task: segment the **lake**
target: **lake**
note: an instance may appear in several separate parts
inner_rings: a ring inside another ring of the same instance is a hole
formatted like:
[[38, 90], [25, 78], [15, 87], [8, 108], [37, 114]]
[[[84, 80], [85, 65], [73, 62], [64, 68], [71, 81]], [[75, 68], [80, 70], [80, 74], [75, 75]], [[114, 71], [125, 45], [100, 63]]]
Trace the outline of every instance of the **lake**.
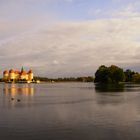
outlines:
[[0, 139], [3, 140], [70, 140], [140, 140], [140, 85], [134, 84], [126, 84], [120, 87], [104, 87], [96, 86], [92, 83], [56, 83], [34, 84], [2, 84], [1, 82], [0, 87]]

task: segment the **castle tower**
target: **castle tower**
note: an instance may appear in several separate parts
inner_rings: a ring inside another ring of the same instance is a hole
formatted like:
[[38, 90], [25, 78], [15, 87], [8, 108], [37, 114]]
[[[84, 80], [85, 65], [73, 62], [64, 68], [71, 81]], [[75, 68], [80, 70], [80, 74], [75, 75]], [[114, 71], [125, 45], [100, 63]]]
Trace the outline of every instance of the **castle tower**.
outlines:
[[9, 72], [9, 77], [12, 82], [15, 78], [15, 73], [13, 69], [12, 68]]
[[29, 70], [28, 75], [28, 80], [31, 81], [33, 80], [33, 74], [32, 70]]
[[24, 69], [22, 65], [21, 72], [21, 73], [24, 72]]
[[15, 79], [18, 80], [20, 76], [20, 71], [16, 70], [15, 71]]
[[9, 77], [9, 73], [6, 69], [3, 73], [3, 78], [4, 80], [8, 80]]
[[25, 75], [27, 75], [25, 71], [23, 69], [21, 72], [20, 79], [23, 80], [27, 80], [27, 76]]

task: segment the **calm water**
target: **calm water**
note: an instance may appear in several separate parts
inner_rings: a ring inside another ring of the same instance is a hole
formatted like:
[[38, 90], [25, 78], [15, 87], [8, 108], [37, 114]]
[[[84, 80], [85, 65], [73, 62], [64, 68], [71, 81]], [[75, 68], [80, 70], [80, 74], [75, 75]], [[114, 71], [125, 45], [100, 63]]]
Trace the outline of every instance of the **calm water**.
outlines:
[[[0, 140], [65, 140], [132, 140], [140, 140], [140, 85], [127, 85], [120, 87], [115, 87], [111, 88], [101, 87], [96, 86], [92, 83], [55, 83], [51, 84], [0, 84]], [[22, 100], [19, 102], [16, 100], [18, 99]], [[12, 97], [15, 100], [11, 100]]]

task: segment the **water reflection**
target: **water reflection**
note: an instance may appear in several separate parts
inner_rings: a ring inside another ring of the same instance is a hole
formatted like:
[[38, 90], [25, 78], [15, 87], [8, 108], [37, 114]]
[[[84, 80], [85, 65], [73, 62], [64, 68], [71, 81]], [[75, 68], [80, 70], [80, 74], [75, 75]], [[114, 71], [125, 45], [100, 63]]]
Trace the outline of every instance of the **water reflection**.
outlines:
[[34, 89], [33, 85], [27, 84], [23, 84], [25, 85], [19, 84], [20, 85], [16, 84], [5, 84], [3, 90], [4, 94], [9, 95], [9, 94], [13, 97], [17, 96], [19, 93], [20, 95], [24, 94], [24, 96], [33, 96], [34, 94]]
[[[91, 83], [55, 83], [51, 84], [46, 83], [42, 84], [35, 84], [31, 85], [21, 84], [0, 84], [0, 113], [1, 111], [0, 120], [0, 138], [3, 140], [13, 140], [17, 139], [24, 140], [29, 140], [34, 139], [38, 140], [42, 139], [53, 140], [103, 140], [109, 139], [118, 140], [139, 140], [140, 138], [140, 92], [136, 92], [134, 91], [140, 89], [139, 85], [111, 86], [106, 86], [96, 85], [95, 90], [94, 89], [94, 85]], [[117, 90], [116, 88], [124, 92], [110, 92], [111, 91]], [[127, 89], [132, 89], [131, 92], [127, 92]], [[13, 95], [15, 100], [10, 100]], [[22, 102], [17, 102], [18, 97]], [[109, 92], [104, 92], [108, 90]]]
[[3, 87], [3, 97], [2, 95], [3, 101], [2, 99], [3, 103], [4, 104], [2, 104], [4, 108], [19, 107], [23, 107], [32, 106], [34, 94], [34, 85], [30, 84], [4, 84]]
[[123, 83], [121, 84], [95, 84], [95, 88], [96, 92], [123, 92], [124, 90], [124, 84]]

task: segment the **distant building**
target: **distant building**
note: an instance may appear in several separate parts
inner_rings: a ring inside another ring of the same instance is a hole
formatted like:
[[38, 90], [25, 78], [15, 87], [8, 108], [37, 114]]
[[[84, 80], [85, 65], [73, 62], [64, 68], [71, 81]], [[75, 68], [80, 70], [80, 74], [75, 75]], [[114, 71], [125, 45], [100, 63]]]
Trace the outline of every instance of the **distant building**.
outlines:
[[3, 79], [6, 81], [33, 81], [33, 77], [34, 79], [32, 70], [27, 71], [29, 72], [24, 71], [23, 66], [21, 70], [22, 71], [14, 70], [12, 69], [8, 71], [6, 69], [3, 73]]

